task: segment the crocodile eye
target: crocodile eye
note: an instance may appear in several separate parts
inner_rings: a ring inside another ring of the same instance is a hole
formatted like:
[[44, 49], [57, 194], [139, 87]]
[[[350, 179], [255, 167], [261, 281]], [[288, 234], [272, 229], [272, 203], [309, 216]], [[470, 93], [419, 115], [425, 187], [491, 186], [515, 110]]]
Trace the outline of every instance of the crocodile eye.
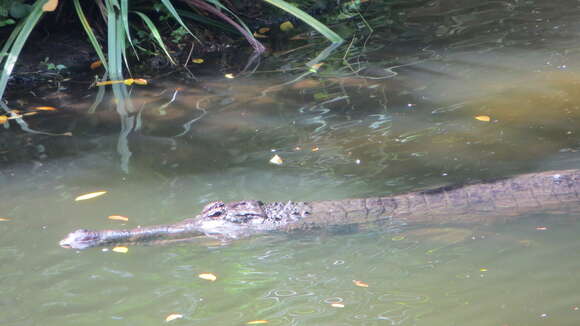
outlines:
[[203, 208], [202, 213], [203, 216], [213, 218], [215, 219], [220, 217], [224, 215], [225, 211], [225, 205], [223, 202], [219, 201], [217, 202], [212, 202], [208, 204]]

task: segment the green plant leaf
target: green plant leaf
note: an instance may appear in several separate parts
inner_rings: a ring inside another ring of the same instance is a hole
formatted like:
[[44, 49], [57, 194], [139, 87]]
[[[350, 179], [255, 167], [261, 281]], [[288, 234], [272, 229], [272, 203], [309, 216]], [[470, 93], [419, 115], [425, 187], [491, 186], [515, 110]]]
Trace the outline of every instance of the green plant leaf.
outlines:
[[[0, 99], [3, 97], [8, 81], [19, 55], [31, 32], [43, 15], [44, 13], [41, 7], [49, 0], [37, 0], [34, 4], [30, 13], [13, 31], [6, 43], [2, 51], [6, 53], [6, 57], [2, 71], [0, 73]], [[0, 57], [0, 62], [2, 61], [2, 57]], [[7, 48], [6, 45], [10, 45]]]
[[319, 21], [307, 13], [303, 11], [295, 6], [285, 1], [281, 0], [262, 0], [281, 9], [289, 13], [309, 25], [328, 39], [334, 43], [341, 43], [345, 41], [341, 37]]
[[199, 41], [199, 40], [189, 29], [184, 23], [181, 18], [177, 11], [173, 5], [170, 0], [161, 0], [161, 1], [166, 8], [171, 14], [176, 21], [191, 35], [197, 40]]
[[107, 21], [107, 54], [109, 61], [109, 66], [110, 78], [113, 80], [120, 80], [123, 78], [122, 69], [122, 52], [120, 48], [120, 45], [117, 39], [117, 25], [117, 13], [120, 9], [117, 1], [113, 0], [105, 0], [106, 7]]
[[165, 53], [165, 54], [170, 61], [171, 63], [175, 65], [175, 63], [164, 44], [160, 34], [154, 23], [152, 22], [150, 18], [141, 12], [137, 11], [134, 11], [144, 22], [151, 32], [151, 34], [154, 39]]
[[13, 1], [9, 11], [9, 15], [14, 18], [16, 19], [20, 19], [25, 17], [31, 12], [33, 7], [31, 5], [25, 4], [19, 1]]
[[73, 0], [73, 1], [77, 15], [88, 37], [90, 42], [106, 70], [108, 69], [107, 61], [102, 48], [95, 35], [80, 5], [79, 0]]
[[129, 11], [128, 8], [128, 0], [121, 0], [120, 4], [121, 10], [121, 18], [126, 35], [126, 37], [128, 40], [133, 50], [135, 55], [138, 60], [138, 55], [136, 50], [133, 44], [132, 39], [130, 34], [130, 30], [128, 16]]

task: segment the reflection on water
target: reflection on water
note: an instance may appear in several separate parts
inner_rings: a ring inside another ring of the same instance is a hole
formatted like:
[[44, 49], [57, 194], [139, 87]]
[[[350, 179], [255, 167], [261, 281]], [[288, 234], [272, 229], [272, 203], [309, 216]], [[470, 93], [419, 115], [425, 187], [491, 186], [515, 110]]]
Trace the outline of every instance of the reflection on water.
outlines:
[[[127, 174], [122, 171], [117, 151], [120, 123], [113, 100], [105, 100], [92, 115], [79, 114], [93, 102], [52, 103], [64, 112], [39, 114], [28, 119], [31, 128], [56, 132], [73, 131], [73, 137], [20, 134], [14, 129], [1, 131], [0, 210], [0, 289], [0, 325], [157, 325], [174, 312], [185, 317], [170, 323], [234, 325], [260, 319], [278, 325], [576, 325], [580, 315], [578, 237], [579, 227], [575, 216], [560, 212], [534, 213], [515, 223], [470, 229], [428, 228], [386, 230], [361, 228], [360, 232], [318, 233], [261, 236], [225, 244], [209, 239], [171, 246], [131, 247], [126, 255], [97, 249], [77, 253], [57, 247], [58, 239], [76, 228], [125, 228], [176, 221], [196, 213], [208, 201], [220, 199], [311, 200], [387, 194], [439, 185], [541, 170], [577, 167], [579, 108], [578, 4], [574, 1], [439, 1], [402, 2], [369, 9], [368, 21], [376, 31], [365, 44], [351, 49], [347, 66], [300, 75], [271, 74], [267, 62], [255, 75], [229, 80], [218, 77], [189, 86], [164, 81], [154, 88], [131, 90], [135, 129], [127, 138], [130, 157]], [[74, 202], [76, 195], [106, 189], [108, 194], [90, 201]], [[197, 278], [197, 274], [207, 272], [218, 275], [214, 283]], [[267, 163], [275, 153], [285, 160], [281, 167]], [[108, 220], [109, 215], [128, 216], [128, 222]], [[478, 114], [490, 117], [489, 123], [475, 119]], [[368, 283], [368, 287], [355, 286], [353, 279]]]

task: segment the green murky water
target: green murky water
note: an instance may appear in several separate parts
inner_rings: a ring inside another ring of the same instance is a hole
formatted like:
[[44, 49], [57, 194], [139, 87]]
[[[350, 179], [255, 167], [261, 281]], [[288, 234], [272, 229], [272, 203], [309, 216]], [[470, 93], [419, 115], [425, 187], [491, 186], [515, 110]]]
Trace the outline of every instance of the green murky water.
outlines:
[[[74, 114], [47, 113], [30, 126], [43, 129], [42, 121], [61, 121], [66, 128], [51, 132], [73, 131], [74, 137], [53, 137], [18, 133], [16, 127], [2, 130], [0, 184], [0, 261], [0, 325], [160, 325], [170, 313], [184, 316], [169, 325], [242, 325], [253, 320], [267, 320], [270, 325], [576, 325], [580, 320], [580, 226], [575, 215], [555, 210], [526, 216], [511, 224], [460, 228], [368, 229], [342, 233], [273, 234], [223, 244], [209, 238], [168, 246], [130, 247], [126, 254], [94, 249], [78, 252], [58, 247], [57, 242], [74, 228], [119, 228], [173, 222], [197, 213], [207, 201], [248, 199], [277, 200], [312, 200], [383, 195], [496, 176], [579, 166], [580, 76], [578, 47], [580, 7], [576, 1], [470, 1], [439, 1], [387, 5], [378, 19], [368, 19], [376, 30], [350, 70], [327, 71], [325, 75], [310, 75], [279, 88], [295, 76], [260, 73], [230, 80], [221, 77], [192, 86], [165, 84], [146, 90], [134, 89], [132, 96], [141, 113], [132, 115], [141, 130], [128, 138], [129, 159], [124, 166], [118, 152], [120, 126], [112, 102], [104, 102], [94, 115], [79, 114], [78, 108], [88, 108], [92, 102], [76, 104]], [[88, 201], [74, 202], [77, 195], [105, 189], [108, 194]], [[196, 277], [201, 273], [214, 273], [218, 278], [214, 283]], [[285, 161], [279, 167], [268, 162], [275, 153]], [[129, 222], [109, 220], [108, 215], [128, 216]], [[488, 116], [489, 122], [477, 120], [475, 116]], [[356, 286], [354, 279], [369, 286]]]

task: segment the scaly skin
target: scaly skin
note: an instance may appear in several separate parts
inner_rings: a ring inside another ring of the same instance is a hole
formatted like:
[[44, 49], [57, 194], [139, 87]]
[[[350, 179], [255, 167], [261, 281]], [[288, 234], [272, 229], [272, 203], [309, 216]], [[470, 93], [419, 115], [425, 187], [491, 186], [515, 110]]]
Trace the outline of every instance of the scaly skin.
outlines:
[[519, 175], [515, 177], [468, 185], [445, 187], [424, 191], [407, 193], [395, 196], [310, 202], [281, 202], [263, 203], [259, 201], [251, 200], [228, 203], [216, 202], [208, 204], [198, 216], [174, 224], [153, 226], [127, 230], [108, 230], [100, 231], [78, 230], [70, 234], [59, 243], [64, 248], [85, 249], [90, 247], [115, 243], [136, 243], [162, 238], [181, 238], [202, 234], [226, 238], [238, 238], [257, 233], [277, 230], [286, 231], [320, 228], [336, 225], [367, 223], [383, 220], [398, 221], [409, 224], [486, 224], [505, 221], [516, 218], [526, 212], [551, 208], [578, 202], [580, 194], [580, 170], [561, 170]]

